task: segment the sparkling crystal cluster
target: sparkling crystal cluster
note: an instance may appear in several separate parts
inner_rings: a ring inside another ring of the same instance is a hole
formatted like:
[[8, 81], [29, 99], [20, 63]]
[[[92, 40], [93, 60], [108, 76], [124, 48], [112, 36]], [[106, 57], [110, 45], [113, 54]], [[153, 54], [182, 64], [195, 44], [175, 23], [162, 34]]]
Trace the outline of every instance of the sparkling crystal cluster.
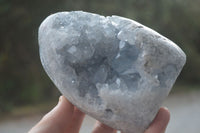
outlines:
[[171, 41], [149, 28], [132, 20], [117, 16], [111, 16], [105, 17], [100, 15], [79, 11], [61, 12], [51, 15], [44, 20], [39, 29], [39, 44], [41, 61], [44, 68], [48, 75], [64, 96], [85, 113], [114, 128], [121, 130], [126, 133], [142, 133], [148, 126], [154, 118], [162, 102], [167, 96], [186, 61], [186, 57], [183, 51], [175, 44]]

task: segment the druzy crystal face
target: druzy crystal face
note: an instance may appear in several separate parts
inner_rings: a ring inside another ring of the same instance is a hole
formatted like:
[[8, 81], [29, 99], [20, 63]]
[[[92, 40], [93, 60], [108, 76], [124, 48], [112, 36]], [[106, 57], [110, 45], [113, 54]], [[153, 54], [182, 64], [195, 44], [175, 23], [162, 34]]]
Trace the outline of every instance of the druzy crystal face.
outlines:
[[126, 133], [143, 133], [155, 116], [162, 102], [168, 94], [181, 70], [185, 62], [186, 58], [184, 53], [176, 44], [152, 30], [132, 20], [117, 16], [106, 17], [95, 14], [78, 11], [73, 12], [62, 12], [54, 14], [46, 18], [39, 28], [39, 42], [41, 62], [48, 75], [64, 96], [85, 113], [114, 128], [121, 130]]

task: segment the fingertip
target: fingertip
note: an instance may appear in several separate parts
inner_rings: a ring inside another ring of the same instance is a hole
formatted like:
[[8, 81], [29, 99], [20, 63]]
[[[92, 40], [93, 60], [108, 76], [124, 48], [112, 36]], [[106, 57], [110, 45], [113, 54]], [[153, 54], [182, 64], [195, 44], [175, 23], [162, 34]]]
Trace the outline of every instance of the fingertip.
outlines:
[[168, 124], [170, 120], [170, 113], [168, 108], [166, 107], [161, 107], [159, 111], [161, 116], [164, 117], [162, 119], [166, 121], [164, 122]]
[[64, 96], [60, 96], [59, 99], [59, 103], [57, 104], [64, 104], [64, 106], [67, 106], [68, 108], [68, 106], [72, 108], [73, 108], [73, 104], [67, 100]]
[[70, 114], [74, 114], [73, 113], [74, 106], [63, 96], [60, 96], [59, 99], [59, 101], [57, 105], [48, 113], [44, 116], [45, 118], [48, 117], [46, 118], [51, 117], [56, 115], [58, 116]]
[[169, 118], [170, 116], [170, 112], [168, 108], [166, 107], [161, 107], [160, 109], [164, 110], [167, 114], [168, 112]]
[[148, 129], [147, 129], [145, 133], [160, 133], [165, 132], [166, 129], [170, 119], [170, 114], [169, 110], [165, 107], [161, 107], [158, 112], [156, 116], [150, 125]]

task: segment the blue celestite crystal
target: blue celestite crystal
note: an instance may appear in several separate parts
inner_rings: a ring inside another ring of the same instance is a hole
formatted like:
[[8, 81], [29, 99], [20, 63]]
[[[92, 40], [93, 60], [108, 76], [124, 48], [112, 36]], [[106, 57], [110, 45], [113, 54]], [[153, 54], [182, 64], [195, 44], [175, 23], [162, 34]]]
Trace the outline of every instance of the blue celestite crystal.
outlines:
[[44, 20], [39, 29], [39, 44], [41, 61], [45, 70], [53, 82], [67, 99], [84, 112], [113, 128], [118, 129], [126, 133], [142, 133], [148, 126], [154, 118], [163, 101], [167, 96], [186, 61], [186, 57], [184, 53], [176, 44], [154, 31], [132, 20], [117, 16], [111, 16], [105, 17], [100, 15], [79, 11], [72, 12], [62, 12], [51, 15]]

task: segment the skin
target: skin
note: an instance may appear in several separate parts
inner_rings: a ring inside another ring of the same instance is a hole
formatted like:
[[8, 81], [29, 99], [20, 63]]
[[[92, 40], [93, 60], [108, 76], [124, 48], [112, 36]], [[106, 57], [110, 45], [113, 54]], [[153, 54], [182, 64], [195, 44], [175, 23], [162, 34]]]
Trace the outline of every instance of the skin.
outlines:
[[[47, 114], [41, 119], [41, 121], [36, 124], [28, 133], [79, 133], [85, 114], [78, 109], [74, 106], [63, 96], [61, 96], [57, 105]], [[164, 133], [167, 126], [170, 118], [170, 114], [167, 108], [162, 107], [158, 112], [155, 118], [148, 128], [145, 132], [146, 133]], [[97, 121], [92, 132], [93, 133], [115, 133], [118, 131], [116, 130], [111, 128]]]

